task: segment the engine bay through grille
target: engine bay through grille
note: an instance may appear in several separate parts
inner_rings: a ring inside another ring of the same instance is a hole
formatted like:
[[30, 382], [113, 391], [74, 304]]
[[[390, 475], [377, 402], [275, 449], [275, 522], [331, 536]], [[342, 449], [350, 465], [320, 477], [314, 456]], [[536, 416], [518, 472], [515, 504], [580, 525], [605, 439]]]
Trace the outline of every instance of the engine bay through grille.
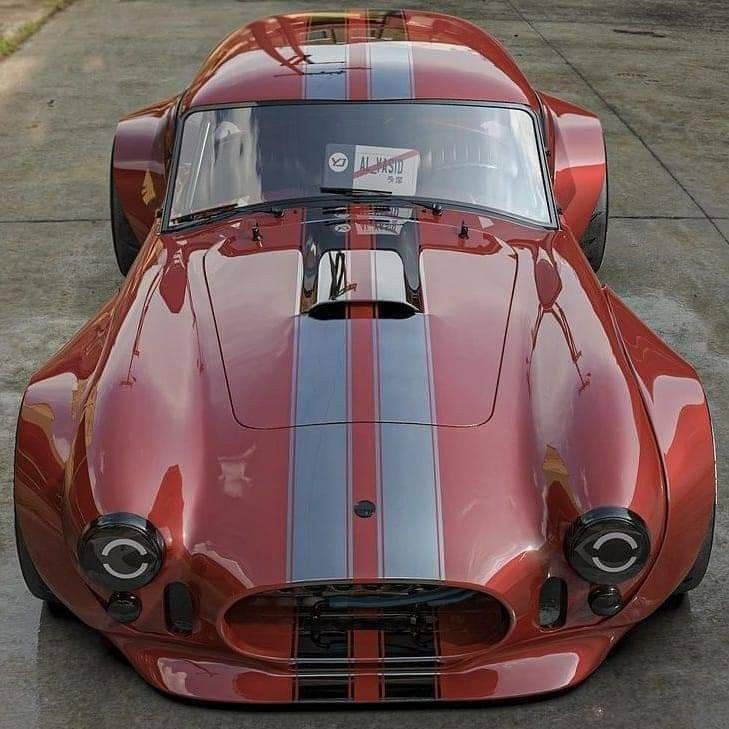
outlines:
[[508, 613], [500, 602], [488, 594], [454, 586], [411, 583], [378, 583], [372, 584], [328, 583], [289, 587], [244, 598], [229, 609], [224, 620], [225, 637], [236, 650], [256, 658], [275, 661], [284, 661], [300, 670], [308, 667], [374, 665], [381, 667], [429, 667], [485, 649], [501, 640], [505, 636], [510, 624]]

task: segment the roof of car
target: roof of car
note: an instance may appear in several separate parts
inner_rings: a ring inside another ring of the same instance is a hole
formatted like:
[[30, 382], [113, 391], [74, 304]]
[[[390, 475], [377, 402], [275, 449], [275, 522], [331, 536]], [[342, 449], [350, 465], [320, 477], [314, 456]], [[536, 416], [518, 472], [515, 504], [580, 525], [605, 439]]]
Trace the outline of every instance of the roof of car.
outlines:
[[525, 104], [537, 110], [539, 101], [534, 90], [502, 45], [490, 35], [471, 23], [448, 15], [419, 11], [362, 11], [310, 12], [274, 16], [257, 20], [234, 31], [214, 49], [187, 90], [182, 103], [183, 112], [193, 107], [281, 100], [326, 100], [445, 99]]

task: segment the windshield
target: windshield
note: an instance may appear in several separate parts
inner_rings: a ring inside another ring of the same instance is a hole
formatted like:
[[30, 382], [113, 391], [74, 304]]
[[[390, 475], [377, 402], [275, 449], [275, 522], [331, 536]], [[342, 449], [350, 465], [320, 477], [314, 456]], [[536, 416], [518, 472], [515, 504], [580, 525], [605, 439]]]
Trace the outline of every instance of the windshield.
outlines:
[[538, 140], [533, 115], [519, 108], [423, 103], [311, 104], [268, 105], [200, 111], [189, 114], [185, 119], [170, 214], [170, 223], [199, 211], [230, 205], [243, 206], [320, 196], [330, 193], [377, 194], [431, 199], [439, 202], [477, 206], [543, 224], [550, 224], [550, 210], [538, 149]]

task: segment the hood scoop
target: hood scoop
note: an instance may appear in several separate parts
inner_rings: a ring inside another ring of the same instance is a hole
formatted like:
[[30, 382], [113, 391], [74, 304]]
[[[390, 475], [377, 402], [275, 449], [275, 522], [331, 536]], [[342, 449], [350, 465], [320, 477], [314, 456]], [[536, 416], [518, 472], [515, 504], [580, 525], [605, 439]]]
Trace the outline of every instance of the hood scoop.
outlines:
[[359, 312], [364, 313], [374, 319], [405, 319], [417, 315], [417, 309], [407, 302], [389, 301], [364, 301], [348, 302], [339, 300], [337, 301], [325, 301], [317, 303], [308, 312], [308, 317], [320, 320], [344, 319]]
[[320, 258], [314, 300], [306, 313], [311, 318], [322, 320], [368, 317], [378, 319], [406, 319], [418, 313], [419, 297], [413, 293], [409, 297], [403, 262], [397, 252], [390, 250], [335, 250], [324, 253]]
[[205, 269], [234, 415], [244, 427], [275, 428], [354, 422], [380, 422], [469, 426], [486, 422], [493, 412], [503, 347], [516, 275], [516, 259], [503, 245], [485, 252], [454, 248], [404, 248], [395, 241], [390, 247], [364, 250], [333, 249], [312, 251], [305, 249], [257, 250], [230, 256], [213, 247], [205, 256]]

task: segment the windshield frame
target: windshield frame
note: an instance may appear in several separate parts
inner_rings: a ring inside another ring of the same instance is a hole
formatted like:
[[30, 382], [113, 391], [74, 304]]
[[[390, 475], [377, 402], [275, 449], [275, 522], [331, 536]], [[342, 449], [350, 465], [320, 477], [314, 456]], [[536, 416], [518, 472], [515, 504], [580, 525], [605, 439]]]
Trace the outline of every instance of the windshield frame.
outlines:
[[[548, 230], [559, 230], [559, 219], [547, 160], [543, 125], [540, 116], [530, 106], [514, 103], [440, 99], [378, 99], [374, 100], [306, 99], [292, 99], [190, 106], [177, 121], [173, 150], [161, 221], [161, 233], [173, 233], [216, 222], [221, 218], [236, 215], [252, 214], [259, 210], [274, 207], [285, 208], [308, 205], [312, 206], [334, 202], [378, 202], [396, 199], [399, 203], [420, 206], [438, 203], [447, 208], [502, 218], [529, 227]], [[182, 143], [182, 138], [186, 120], [192, 114], [229, 108], [245, 108], [271, 106], [314, 105], [342, 105], [346, 104], [432, 104], [444, 106], [472, 106], [490, 108], [516, 109], [529, 113], [536, 136], [538, 157], [549, 217], [549, 222], [540, 222], [498, 209], [456, 201], [414, 196], [393, 196], [374, 193], [366, 195], [358, 194], [325, 193], [320, 196], [296, 197], [288, 200], [264, 201], [240, 207], [219, 216], [175, 224], [171, 223], [170, 217]]]

